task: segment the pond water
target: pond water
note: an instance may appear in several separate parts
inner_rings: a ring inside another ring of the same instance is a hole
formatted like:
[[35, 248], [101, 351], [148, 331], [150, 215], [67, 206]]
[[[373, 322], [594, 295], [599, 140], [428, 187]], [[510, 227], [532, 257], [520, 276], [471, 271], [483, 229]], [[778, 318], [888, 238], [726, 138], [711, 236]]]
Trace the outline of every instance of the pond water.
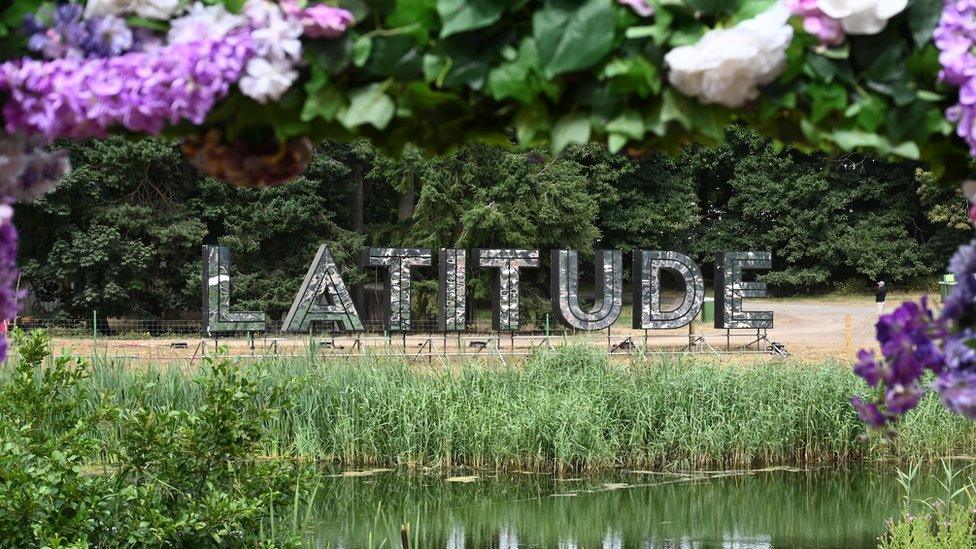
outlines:
[[[323, 475], [317, 492], [315, 546], [336, 548], [401, 547], [401, 524], [410, 523], [410, 548], [613, 548], [679, 547], [698, 548], [793, 547], [842, 548], [874, 547], [886, 519], [901, 515], [905, 493], [894, 472], [779, 470], [759, 472], [730, 472], [681, 475], [636, 472], [597, 477], [563, 478], [534, 474], [471, 477], [421, 476], [388, 471]], [[945, 498], [947, 491], [938, 481], [946, 476], [941, 472], [921, 475], [913, 483], [913, 498]]]

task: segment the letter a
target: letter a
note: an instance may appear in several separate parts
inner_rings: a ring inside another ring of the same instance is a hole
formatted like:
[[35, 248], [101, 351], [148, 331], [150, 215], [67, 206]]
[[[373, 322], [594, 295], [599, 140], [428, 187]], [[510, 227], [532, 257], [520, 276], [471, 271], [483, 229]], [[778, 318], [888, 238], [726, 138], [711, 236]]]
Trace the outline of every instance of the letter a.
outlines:
[[307, 332], [313, 321], [328, 321], [340, 323], [345, 331], [362, 331], [363, 327], [358, 313], [327, 246], [323, 244], [319, 248], [290, 309], [284, 321], [282, 329], [286, 332]]

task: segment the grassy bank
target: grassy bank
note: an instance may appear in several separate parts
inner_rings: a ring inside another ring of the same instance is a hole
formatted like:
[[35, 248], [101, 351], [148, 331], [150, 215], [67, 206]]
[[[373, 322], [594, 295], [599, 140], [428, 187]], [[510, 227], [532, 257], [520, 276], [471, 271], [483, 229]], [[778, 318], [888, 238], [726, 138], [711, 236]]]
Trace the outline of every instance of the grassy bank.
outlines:
[[[845, 365], [793, 363], [733, 366], [686, 360], [649, 360], [645, 362], [609, 364], [605, 354], [581, 347], [538, 353], [516, 368], [471, 362], [448, 369], [373, 358], [342, 362], [289, 361], [259, 364], [270, 372], [267, 389], [282, 387], [291, 395], [291, 404], [268, 420], [267, 454], [358, 466], [449, 467], [550, 470], [622, 467], [655, 469], [755, 467], [788, 464], [810, 465], [866, 461], [932, 459], [947, 455], [972, 454], [976, 444], [976, 423], [951, 416], [931, 397], [899, 427], [899, 435], [891, 442], [862, 442], [864, 428], [847, 402], [865, 387]], [[191, 409], [200, 399], [199, 385], [191, 381], [196, 374], [162, 366], [147, 371], [124, 364], [96, 363], [88, 381], [97, 392], [109, 391], [123, 408], [138, 402], [149, 407]], [[121, 434], [113, 424], [104, 425], [106, 445]]]

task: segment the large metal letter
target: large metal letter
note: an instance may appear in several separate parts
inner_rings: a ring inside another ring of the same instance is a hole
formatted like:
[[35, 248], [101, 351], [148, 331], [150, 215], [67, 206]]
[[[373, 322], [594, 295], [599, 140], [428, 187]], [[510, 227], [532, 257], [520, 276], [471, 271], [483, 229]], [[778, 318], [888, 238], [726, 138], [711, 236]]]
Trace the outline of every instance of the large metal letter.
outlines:
[[[633, 320], [632, 327], [636, 329], [673, 329], [682, 327], [693, 321], [701, 309], [704, 299], [705, 287], [700, 269], [691, 258], [681, 253], [664, 251], [645, 251], [635, 252], [633, 259]], [[684, 293], [682, 302], [677, 308], [666, 312], [661, 310], [660, 297], [661, 290], [660, 273], [661, 269], [669, 270], [680, 275], [684, 283]]]
[[313, 321], [329, 321], [341, 324], [345, 331], [362, 331], [363, 327], [357, 311], [327, 245], [321, 244], [313, 260], [291, 307], [283, 323], [282, 329], [286, 332], [307, 332]]
[[523, 267], [538, 267], [540, 263], [539, 250], [505, 249], [475, 249], [474, 254], [476, 264], [482, 267], [498, 267], [492, 278], [492, 326], [494, 331], [509, 331], [513, 332], [519, 330], [519, 303], [520, 299], [519, 286], [519, 269]]
[[439, 282], [438, 303], [439, 307], [438, 322], [438, 330], [443, 331], [464, 331], [466, 327], [466, 252], [462, 249], [454, 249], [442, 248], [439, 252]]
[[595, 273], [595, 307], [589, 312], [583, 311], [580, 305], [579, 284], [578, 252], [574, 250], [552, 250], [551, 255], [551, 302], [555, 316], [563, 323], [572, 328], [589, 331], [607, 329], [619, 318], [622, 307], [623, 279], [622, 252], [602, 250], [597, 251]]
[[365, 247], [363, 252], [362, 265], [371, 267], [384, 266], [388, 267], [384, 277], [384, 296], [387, 310], [386, 321], [386, 328], [391, 331], [400, 331], [405, 332], [410, 330], [411, 279], [410, 274], [411, 266], [432, 266], [432, 252], [428, 249]]
[[770, 269], [772, 265], [771, 252], [720, 252], [716, 254], [715, 273], [715, 296], [716, 308], [715, 327], [725, 329], [738, 329], [742, 328], [759, 329], [773, 327], [773, 311], [742, 311], [742, 298], [760, 298], [766, 296], [766, 284], [759, 282], [742, 282], [742, 269]]
[[266, 315], [262, 312], [254, 312], [248, 311], [230, 312], [230, 276], [229, 272], [230, 258], [229, 249], [225, 246], [204, 245], [202, 249], [203, 253], [203, 283], [202, 287], [205, 331], [209, 334], [224, 332], [242, 332], [249, 331], [262, 332], [266, 330]]

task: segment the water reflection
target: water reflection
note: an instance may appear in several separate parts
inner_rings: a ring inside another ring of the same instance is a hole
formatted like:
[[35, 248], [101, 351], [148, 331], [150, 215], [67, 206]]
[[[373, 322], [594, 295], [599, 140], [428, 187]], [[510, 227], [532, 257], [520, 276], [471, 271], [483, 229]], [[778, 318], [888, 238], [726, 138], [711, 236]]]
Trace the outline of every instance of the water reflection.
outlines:
[[[776, 471], [751, 474], [718, 474], [701, 477], [651, 474], [623, 474], [607, 478], [557, 479], [542, 475], [521, 475], [484, 478], [468, 483], [446, 482], [442, 478], [389, 472], [366, 477], [324, 477], [318, 492], [318, 522], [314, 543], [320, 547], [400, 547], [401, 525], [409, 522], [410, 547], [520, 549], [541, 547], [565, 549], [599, 548], [614, 549], [674, 547], [691, 549], [800, 547], [837, 548], [873, 547], [886, 519], [900, 514], [903, 492], [891, 473], [835, 471]], [[931, 475], [918, 481], [914, 489], [918, 497], [941, 497], [946, 492]]]

